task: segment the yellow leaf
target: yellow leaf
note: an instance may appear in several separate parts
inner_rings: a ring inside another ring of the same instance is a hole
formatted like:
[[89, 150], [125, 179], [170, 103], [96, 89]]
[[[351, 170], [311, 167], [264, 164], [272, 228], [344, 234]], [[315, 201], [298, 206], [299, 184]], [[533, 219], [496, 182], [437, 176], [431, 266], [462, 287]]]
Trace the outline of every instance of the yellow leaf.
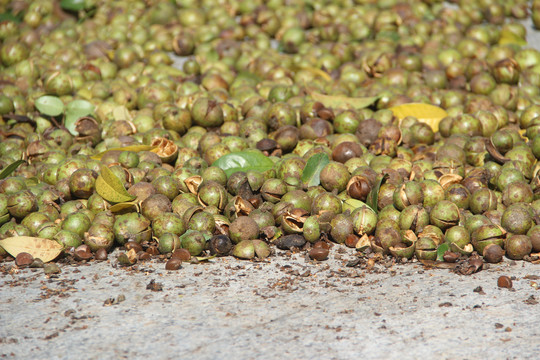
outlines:
[[336, 109], [356, 109], [365, 108], [373, 104], [379, 97], [361, 97], [357, 98], [344, 96], [340, 95], [326, 95], [311, 91], [308, 90], [309, 94], [313, 99], [313, 100], [321, 102], [325, 107]]
[[101, 173], [96, 180], [95, 186], [96, 188], [96, 192], [106, 200], [110, 202], [118, 203], [127, 202], [135, 199], [135, 197], [130, 195], [126, 190], [118, 177], [106, 166], [101, 166]]
[[505, 31], [507, 32], [503, 32], [498, 42], [499, 45], [513, 45], [524, 46], [528, 45], [526, 40], [511, 32]]
[[331, 81], [332, 79], [330, 75], [326, 72], [318, 68], [304, 65], [305, 66], [297, 66], [296, 69], [306, 71], [316, 76], [318, 76], [322, 78], [327, 81]]
[[112, 206], [111, 206], [109, 210], [114, 213], [122, 212], [122, 211], [130, 209], [137, 211], [138, 211], [138, 206], [137, 202], [133, 201], [128, 201], [130, 202], [124, 202], [116, 204]]
[[442, 119], [448, 116], [447, 112], [443, 109], [437, 106], [428, 104], [420, 103], [409, 103], [395, 106], [390, 109], [393, 113], [400, 121], [404, 118], [408, 116], [412, 116], [418, 119], [418, 121], [428, 124], [432, 128], [434, 132], [437, 132], [439, 128], [439, 124]]
[[147, 151], [151, 151], [157, 148], [157, 146], [145, 145], [131, 145], [133, 146], [120, 147], [116, 148], [112, 148], [100, 153], [90, 157], [95, 160], [101, 160], [103, 156], [107, 153], [111, 151], [130, 151], [134, 152]]
[[54, 259], [62, 252], [63, 248], [59, 243], [53, 240], [35, 237], [25, 236], [17, 236], [0, 240], [0, 246], [15, 258], [20, 253], [25, 252], [30, 254], [35, 258], [39, 258], [44, 262], [48, 262]]

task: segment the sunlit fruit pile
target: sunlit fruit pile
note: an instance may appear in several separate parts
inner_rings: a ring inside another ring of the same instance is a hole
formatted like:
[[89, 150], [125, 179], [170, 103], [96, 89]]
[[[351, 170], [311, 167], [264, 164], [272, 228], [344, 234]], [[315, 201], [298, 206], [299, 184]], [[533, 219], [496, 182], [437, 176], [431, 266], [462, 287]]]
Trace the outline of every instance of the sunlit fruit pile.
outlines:
[[415, 1], [331, 0], [0, 0], [0, 257], [21, 267], [51, 262], [103, 261], [116, 248], [114, 261], [127, 266], [151, 258], [167, 259], [167, 269], [177, 269], [182, 261], [200, 261], [229, 255], [244, 259], [265, 258], [282, 250], [307, 252], [314, 261], [324, 261], [337, 243], [356, 249], [359, 257], [437, 264], [474, 260], [495, 263], [509, 259], [539, 262], [540, 246], [540, 51], [530, 47], [525, 36], [540, 24], [540, 1], [510, 0]]

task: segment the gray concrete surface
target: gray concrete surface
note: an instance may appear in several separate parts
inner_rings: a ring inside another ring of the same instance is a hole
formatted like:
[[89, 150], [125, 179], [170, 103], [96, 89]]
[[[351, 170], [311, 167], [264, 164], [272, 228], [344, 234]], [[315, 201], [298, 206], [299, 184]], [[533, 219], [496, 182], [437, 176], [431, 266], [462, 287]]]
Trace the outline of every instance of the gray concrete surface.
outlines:
[[[126, 358], [187, 359], [415, 359], [429, 357], [439, 359], [537, 359], [540, 349], [539, 265], [506, 261], [469, 276], [459, 275], [447, 269], [426, 269], [419, 263], [388, 266], [377, 263], [368, 271], [365, 262], [352, 268], [345, 265], [355, 257], [355, 250], [333, 247], [329, 261], [316, 263], [306, 259], [305, 254], [281, 254], [261, 263], [224, 258], [197, 265], [186, 263], [179, 271], [164, 271], [164, 263], [156, 260], [138, 265], [136, 270], [117, 267], [114, 253], [107, 262], [76, 266], [62, 266], [62, 273], [49, 279], [41, 269], [9, 270], [13, 263], [3, 263], [0, 278], [0, 359], [122, 359]], [[513, 289], [497, 288], [497, 278], [502, 275], [514, 276]], [[163, 287], [161, 291], [148, 290], [147, 285], [153, 280]]]

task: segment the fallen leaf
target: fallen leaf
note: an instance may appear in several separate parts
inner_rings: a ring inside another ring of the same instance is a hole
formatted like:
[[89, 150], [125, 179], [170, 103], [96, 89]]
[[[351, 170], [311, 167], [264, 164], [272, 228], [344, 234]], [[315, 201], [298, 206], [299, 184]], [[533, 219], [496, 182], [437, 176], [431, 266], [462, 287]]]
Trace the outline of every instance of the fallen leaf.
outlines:
[[100, 153], [93, 156], [91, 156], [91, 159], [97, 160], [101, 160], [104, 155], [111, 151], [129, 151], [136, 152], [147, 151], [151, 151], [157, 148], [157, 146], [145, 145], [132, 145], [130, 146], [114, 148], [111, 148], [105, 151]]
[[390, 109], [393, 113], [400, 121], [404, 118], [408, 116], [412, 116], [416, 118], [420, 122], [428, 124], [434, 132], [437, 132], [439, 128], [439, 124], [442, 119], [448, 116], [447, 112], [443, 109], [437, 106], [428, 104], [420, 103], [408, 103], [395, 106]]
[[216, 166], [224, 170], [228, 177], [235, 172], [240, 171], [247, 171], [251, 170], [259, 172], [263, 172], [273, 168], [274, 162], [258, 150], [245, 150], [238, 152], [232, 152], [221, 157], [214, 162], [211, 166]]
[[310, 73], [316, 76], [318, 76], [327, 81], [332, 81], [332, 77], [326, 72], [318, 68], [304, 65], [305, 66], [299, 66], [294, 68], [293, 70], [298, 71], [305, 71]]
[[123, 202], [112, 205], [109, 209], [112, 213], [116, 213], [121, 212], [125, 210], [131, 209], [140, 212], [140, 210], [138, 202], [134, 201], [129, 201], [127, 202]]
[[136, 197], [129, 194], [118, 177], [106, 166], [102, 166], [100, 174], [96, 180], [95, 186], [96, 188], [96, 192], [106, 200], [112, 202], [117, 203], [121, 203], [131, 201], [135, 199]]
[[4, 168], [0, 174], [0, 180], [3, 179], [7, 178], [12, 173], [22, 164], [26, 162], [27, 161], [22, 160], [18, 160], [8, 165], [5, 169]]
[[380, 98], [378, 96], [372, 97], [362, 97], [356, 98], [352, 97], [348, 97], [340, 95], [326, 95], [311, 91], [308, 90], [309, 95], [313, 98], [313, 100], [321, 102], [325, 107], [336, 109], [358, 109], [365, 108], [373, 104], [373, 103]]
[[0, 246], [7, 252], [15, 258], [20, 253], [25, 252], [30, 254], [35, 258], [39, 258], [44, 262], [48, 262], [54, 259], [62, 252], [63, 248], [59, 243], [53, 240], [35, 237], [25, 236], [16, 236], [0, 240]]
[[35, 100], [35, 104], [34, 105], [37, 110], [41, 113], [45, 115], [54, 117], [59, 115], [64, 112], [64, 105], [62, 101], [59, 97], [48, 95], [44, 95], [46, 96], [42, 96]]
[[388, 179], [388, 174], [384, 174], [378, 182], [377, 182], [368, 195], [366, 201], [368, 206], [376, 213], [378, 213], [378, 199], [380, 188], [386, 181], [387, 177]]
[[447, 243], [443, 243], [437, 247], [437, 260], [440, 261], [444, 261], [444, 255], [449, 249], [449, 244]]
[[317, 153], [310, 157], [307, 162], [303, 170], [301, 177], [301, 181], [309, 187], [316, 186], [320, 184], [320, 173], [325, 166], [330, 162], [329, 156], [325, 153]]

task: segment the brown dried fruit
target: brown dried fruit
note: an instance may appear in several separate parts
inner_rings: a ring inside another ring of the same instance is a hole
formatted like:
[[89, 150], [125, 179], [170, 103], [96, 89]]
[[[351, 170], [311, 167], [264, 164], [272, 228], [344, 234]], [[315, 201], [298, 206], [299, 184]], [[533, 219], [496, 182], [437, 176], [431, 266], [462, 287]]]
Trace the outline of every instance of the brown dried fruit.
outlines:
[[34, 259], [32, 255], [26, 252], [21, 252], [16, 256], [15, 263], [18, 267], [26, 267], [30, 265], [33, 261]]
[[512, 288], [512, 281], [510, 277], [506, 276], [500, 276], [497, 281], [497, 283], [498, 287], [505, 288]]
[[182, 249], [177, 249], [172, 253], [171, 258], [177, 259], [183, 261], [188, 261], [191, 259], [191, 255], [189, 251], [186, 249]]
[[108, 256], [107, 250], [105, 248], [101, 248], [97, 250], [95, 254], [95, 259], [98, 260], [102, 261], [107, 260]]
[[177, 258], [170, 258], [172, 259], [168, 260], [165, 266], [165, 269], [168, 270], [177, 270], [181, 268], [182, 260], [181, 260]]
[[318, 261], [322, 261], [327, 259], [328, 258], [329, 250], [324, 248], [318, 247], [316, 248], [312, 248], [309, 252], [309, 256], [310, 258]]

